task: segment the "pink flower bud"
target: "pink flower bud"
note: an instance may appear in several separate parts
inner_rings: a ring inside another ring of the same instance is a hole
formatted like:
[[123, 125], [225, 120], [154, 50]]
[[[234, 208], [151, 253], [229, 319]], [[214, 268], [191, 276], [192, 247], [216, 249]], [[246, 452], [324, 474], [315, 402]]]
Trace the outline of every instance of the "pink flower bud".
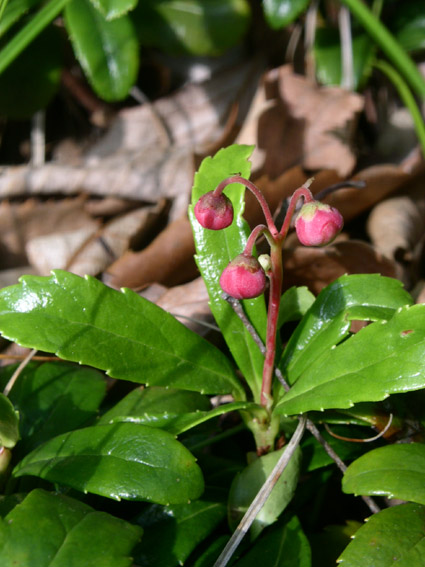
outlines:
[[344, 221], [342, 216], [338, 210], [326, 204], [321, 203], [318, 201], [312, 201], [303, 205], [295, 222], [296, 233], [300, 242], [306, 246], [323, 246], [332, 242], [342, 229]]
[[233, 207], [229, 198], [225, 194], [215, 195], [213, 191], [210, 191], [202, 196], [195, 205], [194, 210], [195, 216], [199, 223], [205, 228], [213, 230], [218, 230], [223, 229], [231, 225], [233, 220]]
[[249, 299], [257, 297], [264, 292], [266, 285], [266, 277], [262, 268], [257, 259], [250, 255], [240, 254], [230, 262], [223, 272], [220, 278], [220, 285], [224, 292], [236, 299]]

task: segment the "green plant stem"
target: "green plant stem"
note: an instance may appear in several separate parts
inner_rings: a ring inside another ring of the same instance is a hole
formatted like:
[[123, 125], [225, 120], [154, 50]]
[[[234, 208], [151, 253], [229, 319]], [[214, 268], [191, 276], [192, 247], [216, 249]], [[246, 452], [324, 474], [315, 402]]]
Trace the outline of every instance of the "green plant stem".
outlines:
[[425, 124], [420, 110], [411, 91], [401, 75], [389, 64], [385, 61], [381, 60], [377, 60], [374, 64], [376, 68], [383, 72], [395, 86], [403, 102], [411, 114], [418, 139], [421, 146], [423, 155], [425, 156]]
[[412, 88], [420, 97], [425, 98], [425, 81], [415, 64], [409, 56], [403, 49], [394, 37], [366, 5], [360, 0], [340, 0], [342, 4], [346, 5], [364, 28], [395, 66]]
[[0, 0], [0, 21], [2, 17], [8, 2], [8, 0]]
[[61, 12], [69, 0], [52, 0], [42, 8], [7, 44], [0, 52], [0, 74], [4, 71], [45, 27]]
[[295, 431], [281, 456], [267, 479], [250, 505], [244, 516], [230, 539], [214, 565], [214, 567], [225, 567], [231, 558], [241, 541], [248, 531], [250, 527], [271, 493], [273, 489], [292, 457], [302, 438], [305, 428], [306, 422], [306, 418], [302, 416]]

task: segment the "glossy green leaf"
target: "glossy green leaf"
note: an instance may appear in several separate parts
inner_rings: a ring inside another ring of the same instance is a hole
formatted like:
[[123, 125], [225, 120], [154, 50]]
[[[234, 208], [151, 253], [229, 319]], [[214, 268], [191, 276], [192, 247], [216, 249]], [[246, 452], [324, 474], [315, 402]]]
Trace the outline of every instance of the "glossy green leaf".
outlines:
[[17, 412], [16, 412], [12, 403], [7, 397], [0, 393], [0, 447], [13, 448], [19, 439], [19, 420]]
[[341, 555], [338, 560], [341, 567], [422, 567], [425, 563], [425, 507], [417, 504], [408, 503], [386, 509], [372, 516], [368, 520], [355, 534], [354, 538]]
[[12, 63], [7, 69], [0, 74], [0, 114], [16, 119], [23, 119], [31, 117], [37, 111], [46, 107], [58, 90], [63, 64], [61, 35], [58, 30], [50, 25], [37, 37], [31, 43]]
[[8, 2], [0, 19], [0, 37], [2, 37], [11, 26], [21, 19], [30, 9], [38, 4], [41, 4], [42, 0], [14, 0]]
[[101, 417], [98, 423], [102, 424], [127, 421], [135, 421], [149, 425], [161, 427], [166, 423], [170, 416], [175, 417], [182, 414], [200, 411], [207, 411], [211, 409], [211, 405], [209, 398], [197, 392], [193, 392], [168, 388], [154, 387], [146, 388], [140, 387], [133, 390], [117, 403]]
[[58, 270], [51, 277], [24, 276], [19, 284], [0, 290], [0, 330], [3, 335], [24, 346], [55, 353], [62, 358], [90, 365], [103, 370], [113, 377], [148, 384], [181, 388], [209, 393], [234, 393], [240, 396], [244, 395], [241, 385], [234, 375], [230, 362], [220, 351], [188, 329], [163, 310], [128, 289], [118, 292], [90, 277], [82, 278], [73, 274]]
[[0, 564], [4, 567], [18, 566], [23, 567], [66, 567], [96, 565], [96, 567], [130, 567], [133, 563], [130, 555], [133, 547], [141, 537], [142, 529], [104, 512], [95, 511], [89, 506], [81, 502], [63, 495], [46, 492], [42, 490], [34, 490], [0, 522]]
[[207, 538], [226, 517], [226, 507], [223, 503], [211, 501], [199, 500], [194, 502], [170, 506], [166, 508], [154, 505], [146, 509], [135, 521], [144, 528], [144, 538], [135, 551], [135, 561], [140, 567], [165, 566], [170, 567], [182, 565], [199, 544], [204, 542]]
[[[317, 28], [316, 32], [314, 48], [314, 55], [316, 67], [316, 74], [320, 83], [324, 85], [335, 85], [340, 86], [342, 83], [341, 48], [341, 38], [338, 30], [321, 28]], [[356, 91], [362, 87], [365, 81], [371, 73], [373, 61], [376, 50], [376, 46], [367, 34], [363, 34], [354, 36], [352, 41], [353, 61], [353, 86]]]
[[[210, 307], [237, 364], [253, 392], [255, 401], [259, 401], [263, 366], [264, 359], [251, 336], [228, 303], [222, 299], [222, 292], [219, 282], [220, 275], [231, 259], [242, 252], [250, 231], [248, 225], [242, 218], [245, 188], [239, 184], [232, 184], [225, 189], [225, 193], [232, 201], [234, 209], [234, 223], [224, 230], [212, 231], [202, 228], [194, 216], [193, 208], [200, 196], [213, 189], [224, 179], [239, 172], [245, 178], [249, 177], [250, 167], [248, 160], [254, 147], [235, 145], [221, 150], [213, 157], [205, 158], [195, 176], [195, 182], [192, 193], [192, 203], [188, 210], [195, 238], [197, 264], [207, 286], [210, 300]], [[242, 302], [246, 314], [263, 340], [267, 323], [264, 296]]]
[[141, 0], [132, 15], [142, 44], [159, 48], [174, 55], [184, 53], [195, 55], [216, 55], [235, 45], [239, 44], [242, 38], [247, 31], [250, 21], [250, 10], [249, 3], [245, 0]]
[[315, 410], [350, 407], [356, 402], [385, 400], [390, 394], [417, 390], [425, 387], [425, 305], [420, 304], [409, 307], [402, 308], [388, 321], [379, 321], [369, 325], [335, 348], [327, 351], [307, 368], [287, 394], [281, 399], [276, 409], [277, 413], [292, 414]]
[[194, 392], [150, 388], [148, 389], [137, 389], [133, 391], [101, 417], [98, 424], [131, 422], [157, 427], [178, 435], [202, 423], [219, 416], [232, 411], [251, 409], [262, 409], [252, 402], [236, 402], [224, 404], [212, 409], [208, 398]]
[[262, 0], [264, 13], [266, 20], [271, 27], [275, 29], [283, 28], [287, 26], [297, 19], [307, 8], [310, 0]]
[[[51, 363], [31, 363], [25, 367], [12, 389], [9, 396], [20, 414], [21, 421], [20, 426], [22, 440], [19, 446], [20, 453], [26, 452], [45, 441], [60, 434], [82, 426], [91, 418], [95, 416], [105, 394], [106, 383], [103, 375], [99, 372], [91, 369], [60, 362]], [[11, 375], [17, 366], [13, 365], [3, 369], [0, 375], [0, 383], [4, 383]]]
[[[230, 491], [228, 504], [229, 510], [229, 521], [233, 529], [235, 528], [268, 477], [285, 449], [286, 448], [269, 453], [258, 458], [236, 476]], [[252, 537], [257, 537], [264, 528], [274, 523], [292, 500], [298, 481], [301, 459], [301, 451], [298, 446], [295, 452], [273, 489], [269, 497], [254, 521], [251, 528]]]
[[99, 10], [106, 19], [107, 20], [112, 20], [117, 18], [125, 14], [134, 8], [137, 4], [139, 0], [90, 0], [94, 7]]
[[360, 275], [346, 275], [339, 278], [324, 289], [298, 325], [286, 347], [279, 365], [289, 383], [293, 384], [302, 373], [312, 367], [314, 361], [321, 355], [326, 352], [348, 336], [352, 320], [369, 320], [373, 321], [389, 319], [398, 308], [414, 303], [411, 296], [404, 290], [401, 283], [397, 280], [373, 274]]
[[70, 0], [65, 9], [65, 24], [77, 58], [96, 93], [106, 101], [118, 101], [126, 97], [136, 80], [139, 66], [138, 45], [137, 37], [132, 23], [129, 17], [125, 15], [108, 22], [91, 3], [90, 0]]
[[282, 295], [279, 308], [278, 327], [279, 328], [284, 324], [291, 321], [296, 321], [302, 318], [315, 301], [315, 296], [305, 286], [299, 287], [292, 286]]
[[370, 451], [351, 463], [344, 475], [342, 486], [344, 492], [359, 495], [370, 495], [383, 496], [425, 504], [425, 445], [417, 443], [409, 444], [395, 444], [382, 447]]
[[261, 565], [261, 567], [311, 567], [311, 555], [310, 546], [299, 521], [294, 515], [286, 524], [270, 532], [266, 535], [258, 540], [243, 558], [235, 563], [233, 567], [251, 567], [257, 565]]
[[403, 48], [409, 52], [419, 51], [425, 49], [425, 13], [423, 9], [423, 5], [422, 0], [411, 0], [407, 2], [400, 3], [395, 5], [395, 10], [389, 23], [395, 37]]
[[54, 482], [67, 485], [81, 491], [94, 493], [114, 499], [145, 500], [162, 504], [179, 503], [198, 498], [203, 490], [203, 480], [201, 471], [189, 451], [170, 434], [160, 429], [129, 423], [115, 424], [89, 427], [58, 436], [37, 448], [20, 462], [13, 471], [15, 476], [32, 475]]

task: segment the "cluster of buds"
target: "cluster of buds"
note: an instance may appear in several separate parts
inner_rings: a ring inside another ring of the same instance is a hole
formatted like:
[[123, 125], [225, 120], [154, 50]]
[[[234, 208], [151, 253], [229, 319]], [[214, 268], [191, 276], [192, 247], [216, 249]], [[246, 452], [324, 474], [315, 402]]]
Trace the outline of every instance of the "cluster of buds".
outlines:
[[[297, 216], [295, 223], [295, 228], [299, 241], [306, 246], [323, 246], [331, 243], [343, 228], [343, 218], [337, 209], [315, 200], [308, 189], [308, 183], [294, 193], [284, 224], [279, 234], [271, 220], [271, 215], [258, 189], [248, 181], [238, 177], [233, 177], [221, 183], [216, 190], [206, 193], [199, 199], [194, 208], [194, 213], [197, 220], [204, 228], [212, 230], [221, 230], [231, 225], [233, 221], [233, 207], [229, 198], [222, 193], [224, 186], [236, 181], [243, 182], [254, 194], [260, 202], [268, 222], [268, 227], [260, 226], [261, 230], [253, 230], [252, 237], [256, 231], [256, 237], [263, 231], [271, 244], [284, 239], [298, 198], [304, 198], [304, 203]], [[253, 243], [251, 236], [244, 251], [230, 262], [221, 275], [220, 284], [224, 292], [237, 299], [249, 299], [260, 296], [264, 291], [266, 286], [266, 273], [259, 261], [252, 254]]]
[[[304, 185], [296, 190], [292, 196], [280, 232], [276, 227], [269, 208], [262, 193], [254, 184], [238, 175], [234, 175], [221, 182], [214, 190], [203, 195], [195, 205], [194, 213], [197, 220], [205, 229], [218, 230], [227, 228], [233, 221], [233, 207], [231, 201], [223, 193], [224, 188], [233, 183], [241, 183], [254, 194], [261, 206], [266, 220], [266, 224], [256, 226], [251, 233], [242, 253], [232, 260], [222, 273], [220, 279], [220, 286], [227, 295], [239, 300], [256, 298], [265, 292], [267, 277], [270, 283], [268, 307], [268, 317], [265, 361], [264, 361], [260, 403], [269, 411], [273, 402], [271, 393], [273, 372], [276, 349], [276, 336], [283, 275], [282, 256], [283, 243], [287, 235], [299, 198], [304, 200], [295, 222], [295, 228], [300, 242], [307, 246], [323, 246], [331, 242], [343, 228], [343, 218], [336, 209], [315, 200], [309, 189], [312, 180], [307, 181]], [[270, 255], [263, 255], [258, 259], [253, 256], [255, 241], [260, 235], [264, 235], [270, 246]]]

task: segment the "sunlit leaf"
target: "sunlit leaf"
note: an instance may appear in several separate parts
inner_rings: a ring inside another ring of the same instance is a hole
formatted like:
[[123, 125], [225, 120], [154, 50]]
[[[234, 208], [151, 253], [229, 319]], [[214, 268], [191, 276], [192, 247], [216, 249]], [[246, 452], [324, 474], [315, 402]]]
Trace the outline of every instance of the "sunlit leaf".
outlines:
[[203, 480], [201, 471], [189, 451], [170, 434], [160, 429], [129, 423], [96, 426], [78, 430], [56, 437], [37, 448], [20, 462], [13, 471], [15, 476], [32, 475], [54, 482], [67, 485], [84, 492], [89, 492], [115, 499], [146, 500], [162, 504], [179, 503], [198, 498], [203, 490]]

